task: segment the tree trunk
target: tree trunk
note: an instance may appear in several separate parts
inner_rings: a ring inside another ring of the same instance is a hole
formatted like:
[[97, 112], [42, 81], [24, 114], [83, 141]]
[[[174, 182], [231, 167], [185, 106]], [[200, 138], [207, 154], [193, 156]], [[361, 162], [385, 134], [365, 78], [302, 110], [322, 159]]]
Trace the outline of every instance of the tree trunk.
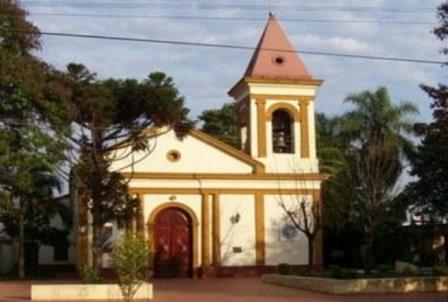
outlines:
[[25, 277], [25, 266], [24, 245], [25, 238], [24, 225], [24, 206], [21, 201], [20, 204], [19, 213], [18, 226], [19, 230], [18, 239], [18, 253], [17, 270], [17, 274], [19, 279], [24, 279]]
[[366, 274], [370, 274], [373, 266], [373, 240], [374, 236], [373, 227], [371, 228], [367, 228], [365, 232], [365, 236], [364, 255], [364, 269]]
[[308, 271], [311, 273], [314, 267], [314, 239], [313, 237], [307, 236], [308, 242]]
[[100, 225], [94, 221], [92, 225], [93, 237], [92, 244], [91, 248], [93, 249], [93, 268], [94, 268], [99, 272], [101, 272], [102, 266], [102, 258], [103, 250], [101, 242], [101, 235], [102, 229]]

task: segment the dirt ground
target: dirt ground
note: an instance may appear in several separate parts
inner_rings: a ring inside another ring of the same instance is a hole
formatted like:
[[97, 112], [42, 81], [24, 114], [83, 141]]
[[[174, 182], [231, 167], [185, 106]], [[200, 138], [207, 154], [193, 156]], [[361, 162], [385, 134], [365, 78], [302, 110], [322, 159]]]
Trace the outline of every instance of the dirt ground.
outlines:
[[[427, 293], [384, 295], [334, 296], [287, 288], [264, 284], [259, 279], [215, 279], [201, 280], [179, 279], [167, 279], [163, 280], [154, 280], [154, 302], [187, 302], [191, 301], [198, 302], [261, 302], [340, 302], [344, 301], [355, 302], [385, 302], [389, 301], [394, 302], [448, 302], [448, 293]], [[32, 281], [15, 282], [3, 281], [0, 284], [0, 302], [7, 302], [30, 301], [30, 289]], [[47, 282], [37, 281], [33, 283], [49, 283]], [[71, 283], [67, 281], [55, 281], [59, 283], [65, 282]]]

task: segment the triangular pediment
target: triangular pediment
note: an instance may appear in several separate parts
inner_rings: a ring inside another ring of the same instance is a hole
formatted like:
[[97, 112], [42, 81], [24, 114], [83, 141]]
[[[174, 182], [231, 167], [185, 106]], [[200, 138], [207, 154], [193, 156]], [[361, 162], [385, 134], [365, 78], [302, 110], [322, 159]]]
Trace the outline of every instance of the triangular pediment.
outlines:
[[120, 154], [126, 154], [130, 151], [129, 147], [123, 147], [116, 151], [116, 159], [112, 166], [112, 170], [124, 173], [185, 173], [189, 174], [196, 173], [200, 174], [207, 173], [215, 173], [252, 174], [264, 170], [264, 165], [255, 160], [245, 153], [230, 146], [204, 133], [197, 130], [193, 130], [182, 139], [177, 138], [173, 130], [148, 139], [149, 150], [132, 152], [134, 153], [120, 160]]

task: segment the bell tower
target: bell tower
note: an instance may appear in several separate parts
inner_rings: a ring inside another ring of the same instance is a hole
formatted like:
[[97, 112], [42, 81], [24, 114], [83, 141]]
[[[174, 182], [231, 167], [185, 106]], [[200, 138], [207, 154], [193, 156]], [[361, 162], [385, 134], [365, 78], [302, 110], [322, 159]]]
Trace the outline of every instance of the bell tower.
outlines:
[[316, 155], [314, 104], [317, 89], [324, 81], [313, 78], [290, 42], [274, 15], [270, 13], [268, 21], [263, 33], [242, 79], [228, 92], [239, 104], [239, 115], [240, 137], [243, 151], [265, 164], [268, 173], [305, 173], [318, 172], [318, 163]]

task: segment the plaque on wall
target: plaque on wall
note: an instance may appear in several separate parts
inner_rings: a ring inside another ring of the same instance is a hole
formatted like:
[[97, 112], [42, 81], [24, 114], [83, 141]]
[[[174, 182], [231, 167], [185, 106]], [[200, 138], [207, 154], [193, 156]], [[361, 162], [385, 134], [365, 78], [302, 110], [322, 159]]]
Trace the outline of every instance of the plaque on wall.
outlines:
[[233, 253], [242, 253], [242, 247], [238, 246], [237, 247], [233, 247], [232, 249]]
[[297, 228], [297, 227], [289, 223], [286, 223], [282, 225], [279, 230], [279, 240], [282, 241], [295, 241], [299, 240], [300, 235], [300, 231]]

